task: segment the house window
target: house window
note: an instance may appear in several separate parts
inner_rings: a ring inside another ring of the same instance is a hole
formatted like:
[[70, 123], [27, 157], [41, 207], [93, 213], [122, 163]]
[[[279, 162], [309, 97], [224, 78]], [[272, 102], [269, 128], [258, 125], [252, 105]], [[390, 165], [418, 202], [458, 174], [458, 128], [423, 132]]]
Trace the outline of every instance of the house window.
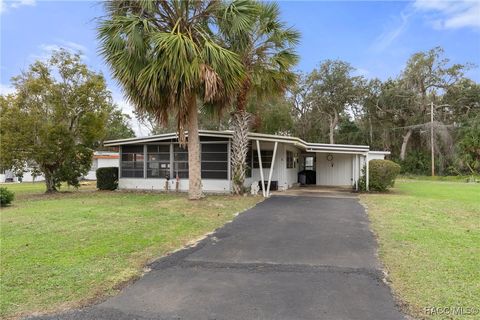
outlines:
[[184, 149], [182, 146], [181, 148], [179, 144], [174, 144], [174, 160], [173, 165], [174, 177], [172, 178], [180, 177], [178, 178], [184, 179], [188, 178], [188, 150], [186, 145]]
[[315, 170], [315, 158], [312, 156], [305, 156], [304, 161], [304, 170]]
[[170, 175], [170, 144], [165, 144], [163, 145], [147, 145], [147, 178], [165, 178]]
[[[262, 167], [265, 168], [269, 169], [270, 168], [273, 156], [273, 151], [271, 150], [261, 150]], [[258, 153], [257, 149], [256, 151], [255, 149], [253, 152], [253, 168], [259, 168]]]
[[291, 169], [295, 167], [294, 160], [294, 156], [292, 151], [288, 151], [287, 149], [286, 154], [286, 165], [287, 169]]
[[143, 145], [129, 145], [127, 146], [122, 146], [121, 163], [121, 178], [144, 178], [144, 154]]
[[224, 143], [211, 143], [207, 144], [201, 144], [201, 175], [202, 179], [228, 179], [228, 144]]

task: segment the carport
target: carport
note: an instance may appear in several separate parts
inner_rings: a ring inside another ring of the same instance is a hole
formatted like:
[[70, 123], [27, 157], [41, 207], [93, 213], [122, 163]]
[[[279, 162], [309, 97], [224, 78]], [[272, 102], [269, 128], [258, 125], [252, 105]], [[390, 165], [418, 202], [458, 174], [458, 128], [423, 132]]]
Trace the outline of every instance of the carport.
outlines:
[[[312, 143], [308, 143], [298, 138], [266, 135], [253, 133], [249, 135], [253, 148], [253, 153], [258, 159], [258, 166], [251, 182], [260, 181], [261, 190], [264, 197], [269, 197], [272, 180], [285, 178], [281, 181], [287, 181], [289, 177], [285, 177], [289, 167], [286, 159], [284, 159], [284, 153], [288, 146], [297, 150], [295, 160], [297, 164], [296, 170], [296, 174], [305, 169], [305, 165], [302, 166], [304, 156], [315, 157], [310, 169], [316, 172], [316, 186], [331, 187], [342, 187], [351, 190], [352, 188], [359, 189], [359, 180], [362, 174], [362, 168], [365, 167], [367, 189], [368, 187], [368, 176], [369, 168], [368, 164], [370, 151], [369, 146], [361, 145], [325, 144]], [[262, 158], [263, 151], [271, 151], [271, 160], [266, 167]], [[295, 175], [295, 182], [291, 185], [286, 182], [286, 187], [282, 191], [288, 190], [294, 186], [299, 182]], [[280, 155], [278, 149], [281, 149]]]

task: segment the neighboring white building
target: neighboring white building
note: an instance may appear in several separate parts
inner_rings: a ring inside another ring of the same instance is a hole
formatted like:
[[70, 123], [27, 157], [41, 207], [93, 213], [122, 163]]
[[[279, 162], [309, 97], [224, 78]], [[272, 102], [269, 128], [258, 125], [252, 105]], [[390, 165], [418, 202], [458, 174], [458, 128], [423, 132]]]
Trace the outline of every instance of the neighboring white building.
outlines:
[[[20, 182], [21, 179], [21, 182], [33, 182], [34, 180], [32, 175], [30, 171], [27, 171], [23, 173], [23, 177], [20, 179], [16, 176], [12, 170], [6, 170], [2, 172], [4, 173], [0, 173], [0, 183], [7, 182]], [[45, 180], [43, 175], [42, 175], [35, 177], [35, 182], [41, 181]]]
[[[91, 169], [83, 178], [87, 180], [96, 180], [96, 169], [104, 167], [119, 167], [119, 152], [103, 151], [95, 151], [93, 156]], [[19, 178], [15, 176], [14, 172], [10, 170], [6, 170], [0, 174], [0, 183], [7, 182], [20, 182]], [[33, 182], [33, 178], [28, 168], [23, 175], [22, 182]], [[43, 175], [35, 177], [35, 181], [43, 181], [45, 180]]]
[[[340, 186], [357, 188], [362, 167], [368, 172], [368, 159], [383, 159], [390, 152], [378, 151], [370, 151], [369, 146], [309, 143], [295, 137], [250, 133], [249, 138], [251, 146], [247, 161], [251, 169], [245, 182], [246, 187], [257, 181], [265, 186], [262, 191], [268, 197], [270, 189], [286, 190], [300, 182], [324, 186]], [[105, 146], [120, 147], [120, 168], [119, 189], [158, 190], [175, 190], [178, 182], [178, 191], [188, 191], [188, 151], [179, 147], [177, 133], [171, 133], [147, 137], [106, 141]], [[232, 131], [218, 131], [200, 130], [202, 183], [205, 192], [219, 192], [228, 193], [232, 191], [230, 159]], [[305, 175], [310, 176], [306, 180]]]
[[89, 180], [96, 180], [96, 171], [98, 168], [109, 167], [119, 167], [119, 152], [101, 151], [95, 151], [93, 156], [91, 169], [84, 177], [84, 179]]

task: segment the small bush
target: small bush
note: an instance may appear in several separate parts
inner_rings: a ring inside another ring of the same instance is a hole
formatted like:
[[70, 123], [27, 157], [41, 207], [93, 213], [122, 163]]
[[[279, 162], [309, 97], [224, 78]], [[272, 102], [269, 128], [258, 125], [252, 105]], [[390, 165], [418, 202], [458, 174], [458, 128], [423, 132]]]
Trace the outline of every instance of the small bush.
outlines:
[[118, 185], [118, 176], [119, 176], [117, 167], [106, 167], [102, 168], [98, 168], [96, 171], [97, 184], [97, 188], [100, 190], [113, 190], [117, 189]]
[[[372, 191], [377, 191], [384, 192], [389, 188], [394, 186], [395, 180], [401, 169], [400, 165], [399, 165], [392, 161], [388, 160], [370, 160], [369, 163], [369, 189]], [[366, 188], [365, 173], [362, 169], [363, 175], [360, 180], [360, 189], [365, 192]]]
[[13, 192], [4, 187], [0, 187], [0, 206], [3, 207], [8, 206], [14, 200], [14, 196], [15, 196]]

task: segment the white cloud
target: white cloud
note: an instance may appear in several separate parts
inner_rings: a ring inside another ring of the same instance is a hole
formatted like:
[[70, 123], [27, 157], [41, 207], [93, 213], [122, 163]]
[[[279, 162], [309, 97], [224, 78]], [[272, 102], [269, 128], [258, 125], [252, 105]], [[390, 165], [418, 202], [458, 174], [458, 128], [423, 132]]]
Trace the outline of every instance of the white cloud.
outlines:
[[62, 40], [58, 40], [54, 43], [46, 44], [42, 44], [39, 46], [40, 52], [29, 56], [30, 60], [44, 60], [48, 59], [51, 55], [53, 51], [57, 51], [63, 48], [69, 52], [76, 53], [80, 52], [80, 56], [83, 61], [89, 61], [88, 57], [86, 54], [88, 51], [87, 47], [81, 44], [75, 42]]
[[439, 29], [475, 28], [476, 29], [480, 28], [480, 1], [463, 1], [455, 0], [457, 1], [441, 0], [416, 0], [413, 7], [419, 11], [431, 15], [427, 17], [434, 28]]
[[123, 112], [127, 114], [131, 117], [130, 124], [135, 133], [136, 137], [147, 136], [149, 133], [149, 129], [140, 123], [133, 113], [135, 107], [127, 101], [123, 95], [123, 94], [117, 91], [113, 90], [112, 97], [114, 102]]
[[0, 0], [0, 13], [6, 12], [10, 9], [15, 9], [24, 6], [35, 6], [36, 4], [36, 0]]
[[450, 29], [469, 28], [480, 29], [480, 1], [476, 0], [416, 0], [412, 3], [409, 3], [400, 13], [398, 17], [391, 17], [390, 22], [386, 29], [375, 40], [372, 46], [373, 51], [383, 51], [398, 39], [408, 28], [411, 20], [415, 17], [419, 17], [428, 21], [431, 26], [436, 29]]
[[7, 85], [0, 83], [0, 95], [4, 95], [11, 94], [15, 92], [15, 90], [12, 86], [8, 85]]
[[371, 72], [367, 69], [363, 68], [356, 68], [355, 70], [355, 74], [356, 74], [360, 76], [369, 77]]
[[386, 29], [383, 33], [378, 36], [374, 43], [372, 47], [375, 51], [382, 51], [392, 44], [395, 41], [404, 33], [408, 26], [410, 19], [413, 15], [415, 13], [412, 9], [410, 5], [409, 5], [401, 12], [399, 17], [392, 17], [390, 27]]

